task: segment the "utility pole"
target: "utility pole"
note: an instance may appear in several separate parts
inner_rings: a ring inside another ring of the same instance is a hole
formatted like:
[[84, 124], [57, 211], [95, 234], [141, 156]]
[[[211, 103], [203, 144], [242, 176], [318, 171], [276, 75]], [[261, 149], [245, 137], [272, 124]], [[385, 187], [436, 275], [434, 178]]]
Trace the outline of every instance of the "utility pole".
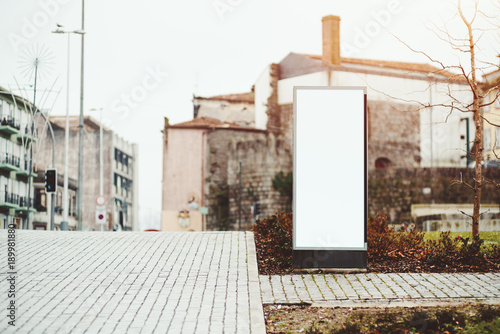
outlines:
[[[83, 113], [84, 103], [84, 33], [81, 36], [81, 71], [80, 104], [79, 134], [79, 148], [78, 171], [78, 192], [77, 201], [78, 229], [80, 232], [82, 229], [82, 206], [83, 168], [83, 135], [84, 117]], [[81, 30], [85, 32], [84, 25], [84, 0], [82, 0], [82, 26]]]
[[241, 231], [241, 204], [242, 186], [242, 164], [240, 160], [239, 165], [239, 187], [238, 206], [238, 231]]

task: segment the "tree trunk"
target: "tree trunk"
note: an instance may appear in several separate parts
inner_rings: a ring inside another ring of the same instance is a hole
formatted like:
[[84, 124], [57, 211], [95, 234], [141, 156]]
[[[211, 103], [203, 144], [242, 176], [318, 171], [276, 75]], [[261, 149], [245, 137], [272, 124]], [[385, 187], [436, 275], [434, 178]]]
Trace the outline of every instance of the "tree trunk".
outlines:
[[[472, 234], [473, 240], [478, 239], [475, 237], [479, 236], [479, 226], [480, 208], [482, 185], [482, 167], [483, 145], [483, 122], [481, 117], [479, 108], [475, 109], [474, 116], [475, 129], [476, 131], [474, 143], [475, 145], [475, 158], [476, 166], [475, 164], [474, 183], [474, 198], [473, 205]], [[474, 105], [478, 104], [475, 100]]]
[[[471, 22], [467, 20], [464, 15], [461, 8], [461, 1], [459, 0], [458, 3], [458, 8], [460, 15], [468, 30], [468, 36], [470, 60], [471, 67], [470, 78], [467, 77], [473, 96], [473, 107], [472, 109], [474, 117], [475, 129], [476, 130], [474, 142], [475, 150], [475, 163], [476, 161], [474, 180], [474, 199], [472, 221], [472, 230], [473, 242], [479, 239], [479, 225], [480, 209], [482, 180], [482, 164], [481, 164], [483, 156], [483, 124], [482, 111], [480, 107], [480, 90], [477, 83], [475, 57], [475, 45], [472, 25], [475, 15]], [[476, 14], [477, 12], [477, 2], [476, 4]]]

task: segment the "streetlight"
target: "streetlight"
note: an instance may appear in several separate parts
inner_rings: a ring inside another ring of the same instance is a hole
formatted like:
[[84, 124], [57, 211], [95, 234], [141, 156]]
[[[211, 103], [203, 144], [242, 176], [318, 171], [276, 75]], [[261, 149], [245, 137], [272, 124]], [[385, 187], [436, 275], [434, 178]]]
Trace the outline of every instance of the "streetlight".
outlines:
[[[90, 109], [90, 111], [95, 111], [99, 110], [100, 112], [100, 121], [99, 119], [100, 125], [100, 135], [99, 133], [100, 139], [100, 157], [99, 161], [100, 171], [100, 188], [99, 195], [103, 198], [104, 194], [103, 193], [103, 139], [102, 118], [102, 114], [103, 108], [92, 108], [94, 109]], [[103, 231], [103, 223], [100, 223], [101, 227], [100, 230]]]
[[65, 136], [65, 154], [64, 177], [63, 200], [63, 219], [60, 225], [60, 230], [68, 230], [68, 213], [69, 209], [68, 192], [68, 184], [69, 146], [69, 104], [70, 70], [70, 34], [73, 33], [82, 35], [86, 33], [83, 30], [65, 31], [59, 27], [51, 33], [67, 34], [68, 38], [68, 46], [67, 73], [67, 84], [66, 107], [66, 113]]

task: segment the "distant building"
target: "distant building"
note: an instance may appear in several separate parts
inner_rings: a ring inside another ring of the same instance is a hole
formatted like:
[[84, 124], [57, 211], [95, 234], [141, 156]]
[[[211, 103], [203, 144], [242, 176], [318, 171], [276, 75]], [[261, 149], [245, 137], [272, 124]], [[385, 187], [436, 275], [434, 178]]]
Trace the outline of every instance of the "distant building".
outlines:
[[193, 97], [194, 112], [193, 118], [203, 118], [201, 117], [216, 119], [225, 122], [230, 122], [243, 127], [255, 127], [255, 114], [254, 101], [255, 95], [253, 91], [247, 93], [222, 95], [210, 97]]
[[292, 132], [293, 86], [366, 86], [368, 102], [368, 168], [401, 167], [466, 167], [465, 158], [467, 123], [464, 119], [473, 117], [456, 111], [450, 115], [449, 109], [444, 107], [422, 108], [422, 105], [452, 103], [449, 92], [459, 101], [473, 101], [466, 80], [459, 76], [427, 64], [365, 59], [342, 58], [340, 54], [340, 17], [327, 16], [323, 18], [323, 55], [311, 55], [291, 53], [278, 64], [269, 65], [258, 78], [255, 87], [256, 127], [263, 129], [284, 131], [290, 139]]
[[[138, 214], [138, 149], [137, 144], [132, 144], [119, 137], [108, 128], [103, 127], [103, 188], [106, 201], [107, 223], [104, 227], [105, 231], [118, 227], [124, 230], [137, 230]], [[100, 230], [100, 226], [96, 224], [96, 198], [99, 194], [99, 184], [100, 180], [99, 161], [100, 138], [99, 133], [100, 123], [88, 115], [84, 120], [84, 154], [82, 204], [82, 230]], [[59, 207], [62, 207], [62, 194], [63, 188], [61, 184], [64, 170], [65, 116], [51, 116], [49, 119], [54, 131], [56, 156], [55, 166], [59, 175], [59, 184], [56, 197], [57, 214], [61, 213]], [[68, 175], [73, 185], [78, 179], [78, 132], [79, 116], [70, 116], [69, 157], [69, 171]], [[39, 150], [37, 154], [37, 165], [43, 169], [48, 168], [51, 164], [52, 140], [47, 131], [43, 131], [43, 121], [37, 125], [40, 138]], [[70, 196], [70, 205], [71, 215], [75, 215], [76, 203], [76, 196]], [[45, 196], [44, 190], [40, 188], [36, 193], [42, 197]], [[77, 189], [70, 185], [70, 195]], [[50, 201], [45, 202], [41, 200], [46, 207], [50, 207]], [[76, 228], [72, 226], [72, 220], [69, 229]], [[46, 195], [47, 200], [51, 197]]]
[[500, 69], [484, 75], [485, 82], [482, 86], [482, 90], [489, 93], [486, 99], [481, 103], [487, 105], [483, 109], [485, 121], [483, 122], [484, 126], [484, 160], [489, 161], [489, 160], [500, 161], [500, 127], [497, 125], [500, 125]]
[[[259, 199], [265, 204], [279, 202], [279, 195], [263, 184], [271, 183], [270, 179], [264, 180], [260, 172], [264, 167], [269, 175], [280, 171], [280, 165], [288, 166], [290, 153], [275, 149], [275, 143], [265, 131], [205, 117], [201, 118], [171, 126], [166, 118], [163, 133], [164, 137], [162, 203], [162, 231], [184, 231], [188, 230], [199, 231], [203, 229], [214, 230], [234, 229], [238, 227], [235, 222], [240, 218], [239, 205], [239, 191], [240, 161], [246, 161], [241, 166], [242, 175], [241, 224], [242, 229], [248, 229], [253, 222], [250, 207]], [[201, 207], [208, 207], [209, 213], [206, 218], [206, 224], [202, 226]], [[243, 149], [245, 145], [245, 157], [235, 154]]]
[[0, 86], [0, 228], [7, 228], [8, 224], [12, 223], [16, 224], [16, 228], [25, 228], [28, 214], [28, 201], [30, 208], [29, 212], [34, 213], [33, 205], [33, 201], [28, 199], [33, 197], [33, 184], [29, 190], [29, 150], [34, 140], [30, 130], [32, 107], [31, 103]]
[[[271, 64], [263, 70], [254, 85], [253, 118], [249, 106], [243, 113], [236, 94], [194, 99], [194, 120], [170, 126], [167, 118], [164, 128], [162, 226], [164, 230], [199, 229], [201, 218], [197, 209], [187, 210], [191, 199], [195, 198], [201, 206], [209, 206], [208, 227], [215, 229], [236, 229], [240, 224], [245, 229], [251, 227], [254, 217], [252, 205], [259, 202], [262, 216], [268, 216], [284, 209], [291, 195], [278, 192], [273, 181], [279, 172], [288, 173], [293, 170], [293, 86], [367, 86], [368, 169], [394, 167], [466, 167], [467, 133], [473, 131], [471, 116], [457, 113], [449, 114], [449, 110], [441, 107], [423, 108], [422, 105], [451, 103], [450, 91], [457, 100], [472, 101], [471, 95], [467, 90], [467, 82], [456, 75], [427, 64], [362, 59], [342, 58], [340, 54], [340, 17], [326, 15], [323, 19], [323, 55], [311, 55], [291, 53], [278, 64]], [[335, 152], [335, 145], [349, 145], [349, 137], [342, 143], [325, 143], [325, 149]], [[338, 156], [338, 163], [349, 165], [349, 157]], [[194, 225], [182, 227], [187, 216]], [[340, 116], [343, 110], [331, 110]]]
[[[34, 207], [37, 212], [33, 214], [31, 225], [34, 230], [50, 230], [51, 214], [51, 193], [45, 193], [45, 179], [44, 170], [38, 170], [38, 174], [34, 179], [34, 191], [33, 195], [34, 203]], [[68, 186], [68, 211], [68, 224], [69, 230], [73, 231], [77, 230], [78, 225], [76, 208], [77, 182], [75, 179], [69, 179]], [[59, 231], [63, 215], [63, 194], [62, 190], [64, 185], [64, 175], [58, 169], [57, 191], [54, 195], [54, 229]]]

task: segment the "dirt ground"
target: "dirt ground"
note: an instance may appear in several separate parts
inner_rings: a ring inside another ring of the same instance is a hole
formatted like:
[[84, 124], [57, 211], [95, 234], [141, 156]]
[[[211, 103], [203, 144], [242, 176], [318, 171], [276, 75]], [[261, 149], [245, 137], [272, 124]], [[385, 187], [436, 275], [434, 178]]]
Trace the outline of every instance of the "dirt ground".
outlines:
[[[316, 307], [309, 305], [264, 305], [267, 333], [328, 333], [337, 330], [343, 333], [410, 333], [407, 328], [413, 328], [413, 333], [454, 333], [459, 332], [468, 324], [491, 317], [492, 319], [500, 317], [500, 305], [480, 305], [472, 303], [456, 305], [417, 307], [346, 307]], [[355, 326], [362, 326], [362, 330]]]

